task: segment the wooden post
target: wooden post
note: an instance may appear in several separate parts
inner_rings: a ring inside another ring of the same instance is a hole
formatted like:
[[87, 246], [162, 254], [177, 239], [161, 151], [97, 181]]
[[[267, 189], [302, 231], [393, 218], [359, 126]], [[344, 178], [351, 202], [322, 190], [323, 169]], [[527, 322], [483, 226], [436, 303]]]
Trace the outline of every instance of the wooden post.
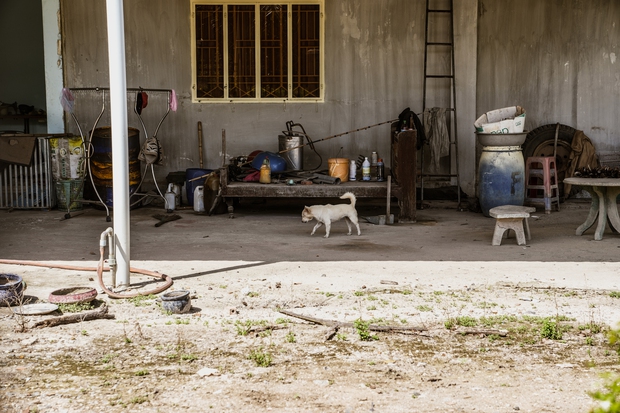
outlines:
[[394, 135], [392, 152], [394, 165], [393, 163], [392, 167], [395, 171], [395, 179], [400, 188], [400, 195], [398, 200], [400, 211], [398, 223], [416, 223], [416, 191], [417, 171], [416, 156], [417, 132], [414, 128], [399, 132]]

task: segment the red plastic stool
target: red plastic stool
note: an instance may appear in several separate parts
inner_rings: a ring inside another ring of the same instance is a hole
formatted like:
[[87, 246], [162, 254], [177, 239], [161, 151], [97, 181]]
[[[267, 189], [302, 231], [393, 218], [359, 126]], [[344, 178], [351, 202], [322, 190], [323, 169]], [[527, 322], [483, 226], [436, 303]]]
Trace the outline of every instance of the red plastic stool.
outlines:
[[559, 202], [559, 192], [558, 185], [556, 161], [555, 157], [528, 157], [526, 161], [525, 170], [526, 187], [525, 188], [525, 204], [531, 205], [536, 204], [543, 204], [545, 208], [545, 213], [550, 214], [553, 202], [556, 202], [558, 212], [560, 209]]

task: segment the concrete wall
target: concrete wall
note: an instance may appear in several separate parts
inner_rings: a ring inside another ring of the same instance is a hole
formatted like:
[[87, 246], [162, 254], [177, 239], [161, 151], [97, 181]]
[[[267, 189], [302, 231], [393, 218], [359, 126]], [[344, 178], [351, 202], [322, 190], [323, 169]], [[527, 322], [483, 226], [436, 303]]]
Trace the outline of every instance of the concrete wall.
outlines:
[[[325, 69], [325, 103], [280, 103], [268, 104], [240, 103], [212, 104], [191, 102], [190, 5], [188, 0], [133, 0], [125, 2], [127, 69], [127, 87], [174, 88], [179, 98], [179, 110], [167, 117], [159, 133], [167, 158], [166, 166], [155, 169], [159, 180], [169, 172], [198, 166], [197, 121], [203, 122], [206, 168], [221, 166], [221, 130], [226, 129], [228, 156], [246, 155], [256, 149], [277, 151], [279, 135], [289, 120], [301, 123], [314, 140], [396, 118], [406, 106], [420, 113], [422, 109], [425, 13], [425, 0], [327, 0], [325, 6]], [[67, 87], [108, 86], [105, 4], [104, 0], [63, 0], [61, 4], [63, 20], [65, 83]], [[471, 158], [475, 142], [471, 125], [475, 116], [476, 24], [477, 0], [457, 1], [458, 20], [456, 30], [459, 72], [457, 82], [462, 82], [459, 114], [461, 155]], [[327, 159], [335, 156], [356, 158], [360, 154], [369, 155], [374, 150], [389, 160], [389, 124], [361, 132], [321, 142], [315, 146], [323, 158], [323, 167], [327, 167]], [[101, 101], [97, 93], [78, 93], [76, 97], [76, 114], [87, 130], [91, 127]], [[165, 97], [152, 94], [143, 115], [151, 134], [165, 108]], [[317, 165], [318, 158], [306, 147], [304, 167], [309, 168]], [[462, 162], [468, 182], [472, 182], [474, 165], [472, 159]], [[135, 115], [129, 114], [130, 126], [138, 127]], [[108, 110], [99, 125], [109, 125]], [[67, 130], [76, 130], [69, 121]]]
[[[4, 1], [0, 3], [0, 50], [2, 62], [0, 66], [0, 101], [10, 104], [15, 103], [28, 105], [40, 109], [45, 109], [46, 105], [43, 47], [43, 35], [41, 5], [41, 0], [24, 0], [22, 1]], [[21, 120], [3, 120], [0, 124], [0, 130], [23, 130], [25, 123]], [[30, 133], [46, 133], [46, 124], [34, 121], [30, 121]]]
[[616, 0], [558, 0], [552, 1], [524, 0], [517, 2], [498, 0], [482, 0], [479, 6], [477, 104], [478, 113], [505, 106], [522, 105], [527, 111], [526, 128], [530, 130], [542, 125], [559, 122], [583, 131], [590, 137], [599, 153], [618, 151], [620, 147], [620, 117], [618, 113], [620, 101], [620, 3]]

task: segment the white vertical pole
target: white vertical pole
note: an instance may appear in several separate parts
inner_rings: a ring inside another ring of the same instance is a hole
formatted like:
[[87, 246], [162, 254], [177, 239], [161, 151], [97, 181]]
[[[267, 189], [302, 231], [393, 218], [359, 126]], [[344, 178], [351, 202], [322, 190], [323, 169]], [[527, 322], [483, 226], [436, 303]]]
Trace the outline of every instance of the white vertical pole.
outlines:
[[60, 48], [61, 34], [60, 25], [60, 7], [59, 0], [41, 0], [42, 6], [43, 30], [44, 54], [45, 78], [46, 101], [47, 123], [47, 133], [64, 133], [65, 129], [63, 119], [63, 109], [59, 102], [59, 96], [63, 86], [63, 75], [62, 52]]
[[123, 0], [107, 0], [107, 20], [110, 90], [111, 123], [112, 131], [113, 219], [117, 268], [116, 275], [116, 287], [124, 287], [129, 286], [130, 236], [129, 179], [128, 138], [125, 50]]

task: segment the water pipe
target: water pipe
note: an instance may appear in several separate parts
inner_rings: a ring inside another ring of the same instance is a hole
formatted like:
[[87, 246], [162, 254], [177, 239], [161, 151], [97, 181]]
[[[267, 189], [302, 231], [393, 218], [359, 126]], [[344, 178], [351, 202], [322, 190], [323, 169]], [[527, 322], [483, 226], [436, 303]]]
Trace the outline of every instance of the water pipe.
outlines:
[[114, 212], [113, 219], [115, 238], [114, 242], [116, 263], [116, 288], [128, 287], [130, 283], [130, 230], [129, 181], [128, 130], [127, 114], [125, 42], [124, 29], [123, 0], [106, 0], [109, 66], [110, 98], [112, 137], [112, 165]]

